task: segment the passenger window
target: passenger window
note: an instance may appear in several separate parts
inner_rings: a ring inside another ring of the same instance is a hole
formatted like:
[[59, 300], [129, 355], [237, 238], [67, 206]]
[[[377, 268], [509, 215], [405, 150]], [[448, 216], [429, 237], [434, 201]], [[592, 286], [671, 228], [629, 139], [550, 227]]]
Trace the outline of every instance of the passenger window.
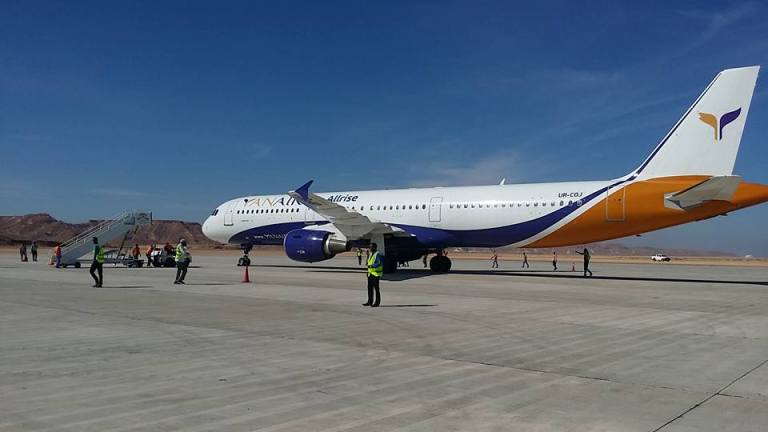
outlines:
[[555, 201], [551, 202], [551, 206], [553, 207], [557, 204], [554, 202]]
[[543, 202], [542, 205], [542, 207], [546, 207], [547, 203], [545, 202]]
[[475, 208], [475, 204], [473, 203], [470, 204], [471, 208]]
[[564, 206], [564, 201], [562, 200], [561, 199], [560, 204], [561, 207]]

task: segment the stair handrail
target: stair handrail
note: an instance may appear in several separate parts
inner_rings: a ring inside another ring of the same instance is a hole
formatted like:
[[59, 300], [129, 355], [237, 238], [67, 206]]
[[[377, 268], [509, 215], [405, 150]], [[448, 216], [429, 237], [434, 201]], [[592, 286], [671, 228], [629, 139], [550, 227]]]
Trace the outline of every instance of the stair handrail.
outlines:
[[61, 244], [62, 250], [82, 244], [96, 233], [104, 230], [119, 223], [123, 223], [127, 218], [133, 216], [134, 218], [136, 212], [131, 210], [132, 211], [125, 211], [101, 222]]

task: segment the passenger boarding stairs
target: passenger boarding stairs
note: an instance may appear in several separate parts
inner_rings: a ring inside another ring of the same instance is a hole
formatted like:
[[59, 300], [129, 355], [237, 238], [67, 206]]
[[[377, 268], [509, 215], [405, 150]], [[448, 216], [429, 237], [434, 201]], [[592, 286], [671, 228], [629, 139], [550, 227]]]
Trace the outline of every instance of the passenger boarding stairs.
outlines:
[[92, 238], [97, 237], [100, 245], [104, 245], [113, 240], [122, 237], [121, 249], [130, 235], [134, 234], [139, 227], [150, 224], [152, 220], [152, 215], [151, 211], [135, 210], [123, 213], [113, 218], [104, 221], [91, 228], [62, 244], [62, 257], [61, 262], [63, 266], [73, 265], [79, 268], [79, 259], [93, 251], [93, 246]]

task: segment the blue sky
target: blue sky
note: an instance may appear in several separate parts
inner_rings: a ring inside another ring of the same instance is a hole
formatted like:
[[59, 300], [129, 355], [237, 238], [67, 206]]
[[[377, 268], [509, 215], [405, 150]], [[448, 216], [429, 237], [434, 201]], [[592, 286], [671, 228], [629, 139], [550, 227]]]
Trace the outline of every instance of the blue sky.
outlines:
[[[285, 192], [314, 177], [317, 190], [496, 183], [502, 176], [514, 182], [608, 179], [622, 175], [638, 165], [721, 68], [768, 63], [768, 6], [755, 2], [505, 2], [170, 2], [5, 2], [0, 19], [0, 59], [0, 214], [47, 212], [70, 222], [108, 216], [130, 207], [152, 208], [156, 218], [200, 221], [220, 202], [237, 195]], [[659, 232], [629, 241], [639, 244], [707, 248], [768, 256], [768, 205], [719, 218]], [[749, 180], [768, 184], [768, 84], [763, 73], [757, 88], [735, 170]]]

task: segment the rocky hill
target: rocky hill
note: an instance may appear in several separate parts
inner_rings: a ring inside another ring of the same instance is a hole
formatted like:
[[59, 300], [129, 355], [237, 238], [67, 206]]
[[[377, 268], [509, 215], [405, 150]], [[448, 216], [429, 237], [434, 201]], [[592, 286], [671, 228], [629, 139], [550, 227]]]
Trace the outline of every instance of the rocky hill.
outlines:
[[[30, 214], [22, 216], [0, 216], [0, 245], [8, 245], [17, 244], [21, 241], [31, 242], [35, 240], [44, 245], [65, 241], [101, 222], [100, 220], [91, 220], [85, 223], [69, 223], [58, 220], [48, 214]], [[201, 224], [174, 220], [154, 220], [150, 226], [141, 227], [133, 241], [141, 244], [158, 243], [162, 244], [168, 242], [173, 244], [183, 237], [194, 245], [212, 247], [221, 245], [210, 240], [202, 234]]]

